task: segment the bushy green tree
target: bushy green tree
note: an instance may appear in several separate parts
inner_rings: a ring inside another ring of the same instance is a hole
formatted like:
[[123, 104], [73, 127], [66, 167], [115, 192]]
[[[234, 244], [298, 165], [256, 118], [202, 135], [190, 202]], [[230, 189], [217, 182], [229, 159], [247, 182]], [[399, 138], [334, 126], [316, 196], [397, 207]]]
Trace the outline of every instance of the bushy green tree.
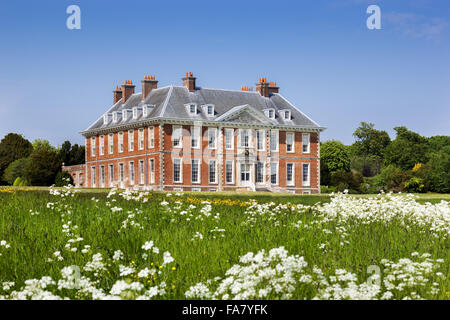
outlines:
[[431, 191], [442, 193], [450, 193], [450, 147], [444, 147], [440, 152], [430, 153], [430, 160], [428, 164], [431, 168], [427, 175], [427, 178], [429, 182]]
[[58, 154], [62, 162], [66, 166], [76, 165], [85, 163], [85, 148], [84, 146], [80, 146], [77, 144], [71, 145], [70, 141], [65, 141], [61, 146], [58, 151]]
[[37, 139], [33, 141], [33, 151], [44, 150], [51, 151], [55, 151], [56, 153], [57, 149], [53, 146], [52, 146], [48, 140], [42, 139]]
[[342, 143], [338, 141], [334, 140], [330, 140], [322, 143], [320, 147], [321, 161], [327, 167], [330, 174], [340, 170], [342, 171], [349, 172], [350, 168], [350, 161], [346, 146]]
[[0, 145], [0, 184], [3, 184], [7, 183], [3, 179], [5, 169], [14, 161], [19, 159], [28, 157], [33, 150], [32, 144], [26, 139], [22, 135], [14, 133], [9, 133], [1, 140]]
[[56, 151], [43, 148], [39, 148], [31, 154], [28, 164], [25, 169], [25, 174], [28, 181], [34, 186], [49, 186], [54, 184], [56, 175], [61, 169], [61, 161]]
[[[387, 132], [374, 129], [374, 123], [361, 122], [360, 126], [355, 131], [353, 134], [356, 140], [352, 146], [353, 156], [361, 161], [361, 167], [358, 171], [362, 172], [364, 176], [372, 176], [379, 173], [381, 169], [381, 165], [383, 160], [386, 147], [390, 144], [391, 140]], [[353, 158], [351, 162], [354, 162]]]
[[8, 184], [13, 185], [15, 180], [19, 177], [24, 178], [25, 176], [25, 169], [27, 165], [28, 161], [28, 158], [24, 158], [13, 161], [8, 167], [7, 167], [3, 175], [4, 179]]
[[413, 168], [416, 163], [426, 163], [428, 160], [428, 152], [429, 148], [427, 138], [409, 130], [405, 126], [393, 128], [397, 133], [396, 139], [391, 142], [386, 148], [385, 155], [385, 164], [387, 165], [392, 164], [404, 170], [409, 170]]

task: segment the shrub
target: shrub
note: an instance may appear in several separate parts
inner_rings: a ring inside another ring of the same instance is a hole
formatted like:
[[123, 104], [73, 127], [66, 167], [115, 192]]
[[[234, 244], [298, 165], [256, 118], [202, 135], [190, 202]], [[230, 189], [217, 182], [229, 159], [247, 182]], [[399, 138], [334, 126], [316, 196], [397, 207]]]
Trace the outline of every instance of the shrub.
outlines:
[[405, 182], [404, 185], [406, 191], [408, 192], [412, 192], [419, 193], [424, 191], [425, 187], [424, 182], [423, 184], [423, 179], [416, 177], [412, 177], [412, 178]]
[[60, 160], [56, 151], [48, 150], [44, 148], [41, 148], [31, 154], [30, 159], [25, 169], [26, 177], [33, 186], [50, 186], [55, 182], [55, 178], [57, 174], [61, 169], [61, 164]]
[[387, 185], [387, 189], [388, 191], [399, 192], [404, 192], [405, 190], [405, 182], [412, 178], [412, 174], [411, 171], [402, 171], [400, 170], [393, 173], [392, 173], [388, 176]]
[[25, 175], [25, 169], [29, 160], [26, 158], [21, 158], [23, 159], [16, 160], [9, 164], [9, 165], [6, 169], [3, 176], [4, 179], [8, 184], [13, 185], [15, 181], [18, 177], [24, 177]]
[[361, 183], [363, 182], [363, 178], [361, 174], [357, 172], [352, 172], [338, 171], [333, 173], [331, 177], [331, 185], [336, 186], [336, 190], [341, 192], [347, 189], [352, 193], [357, 193], [361, 192]]
[[71, 175], [67, 172], [65, 171], [61, 171], [56, 175], [55, 182], [55, 186], [61, 187], [69, 185], [73, 185], [73, 179]]
[[17, 177], [14, 182], [13, 185], [14, 186], [27, 186], [29, 185], [27, 181], [24, 179], [20, 177]]

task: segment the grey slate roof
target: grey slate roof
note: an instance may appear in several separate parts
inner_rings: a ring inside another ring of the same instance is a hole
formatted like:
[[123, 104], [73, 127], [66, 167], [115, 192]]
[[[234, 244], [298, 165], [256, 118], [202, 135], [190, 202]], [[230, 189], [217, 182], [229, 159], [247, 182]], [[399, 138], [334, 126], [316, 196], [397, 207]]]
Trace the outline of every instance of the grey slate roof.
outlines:
[[[187, 88], [175, 86], [170, 86], [151, 90], [152, 91], [143, 102], [141, 93], [135, 93], [129, 98], [125, 104], [121, 104], [121, 100], [111, 107], [106, 113], [111, 113], [115, 111], [119, 111], [119, 117], [117, 122], [113, 123], [111, 118], [108, 123], [104, 124], [103, 119], [103, 115], [83, 132], [84, 136], [99, 130], [140, 122], [158, 119], [183, 120], [196, 120], [212, 122], [222, 119], [224, 115], [228, 115], [241, 108], [235, 108], [248, 105], [263, 114], [265, 109], [274, 109], [276, 116], [275, 120], [271, 120], [274, 125], [279, 126], [299, 127], [323, 130], [324, 129], [294, 106], [282, 96], [279, 94], [273, 94], [268, 98], [262, 96], [257, 92], [214, 89], [198, 88], [193, 92], [189, 92]], [[145, 119], [140, 111], [137, 118], [133, 120], [131, 113], [126, 122], [122, 120], [121, 112], [125, 109], [131, 110], [133, 107], [145, 105], [154, 105]], [[215, 114], [214, 117], [208, 117], [201, 106], [208, 104], [214, 105]], [[185, 105], [191, 103], [197, 104], [198, 111], [197, 115], [190, 115]], [[278, 112], [282, 110], [291, 110], [291, 120], [284, 120], [281, 113]]]

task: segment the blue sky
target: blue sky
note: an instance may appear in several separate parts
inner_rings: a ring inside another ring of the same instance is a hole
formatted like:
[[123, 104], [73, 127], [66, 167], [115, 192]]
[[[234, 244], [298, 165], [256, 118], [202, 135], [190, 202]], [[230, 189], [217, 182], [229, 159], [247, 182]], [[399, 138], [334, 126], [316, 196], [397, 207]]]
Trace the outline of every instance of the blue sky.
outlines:
[[[329, 128], [322, 133], [322, 140], [337, 139], [347, 144], [353, 143], [352, 133], [361, 121], [374, 122], [377, 128], [385, 130], [394, 138], [393, 127], [403, 125], [426, 136], [450, 135], [450, 2], [442, 0], [378, 1], [374, 0], [260, 1], [128, 1], [58, 0], [22, 1], [1, 1], [0, 9], [0, 138], [9, 132], [19, 132], [32, 141], [37, 138], [47, 139], [56, 146], [67, 140], [77, 143], [85, 143], [80, 133], [111, 106], [113, 88], [125, 80], [133, 80], [140, 92], [140, 81], [144, 75], [156, 75], [160, 86], [181, 84], [181, 77], [190, 70], [197, 76], [198, 85], [211, 88], [239, 89], [245, 85], [254, 85], [257, 79], [263, 76], [279, 84], [281, 94], [317, 122]], [[66, 7], [75, 3], [81, 7], [81, 30], [67, 30], [66, 25]], [[366, 26], [368, 4], [378, 4], [381, 9], [382, 30], [368, 30]]]

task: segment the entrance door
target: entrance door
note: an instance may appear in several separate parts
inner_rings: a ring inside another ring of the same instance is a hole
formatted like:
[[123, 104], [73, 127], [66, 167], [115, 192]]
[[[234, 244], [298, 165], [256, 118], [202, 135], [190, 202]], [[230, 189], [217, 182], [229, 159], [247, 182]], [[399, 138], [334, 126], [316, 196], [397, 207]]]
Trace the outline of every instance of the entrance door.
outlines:
[[244, 187], [249, 187], [251, 184], [251, 165], [249, 164], [241, 163], [240, 169], [240, 173], [241, 179], [240, 178], [241, 186]]

